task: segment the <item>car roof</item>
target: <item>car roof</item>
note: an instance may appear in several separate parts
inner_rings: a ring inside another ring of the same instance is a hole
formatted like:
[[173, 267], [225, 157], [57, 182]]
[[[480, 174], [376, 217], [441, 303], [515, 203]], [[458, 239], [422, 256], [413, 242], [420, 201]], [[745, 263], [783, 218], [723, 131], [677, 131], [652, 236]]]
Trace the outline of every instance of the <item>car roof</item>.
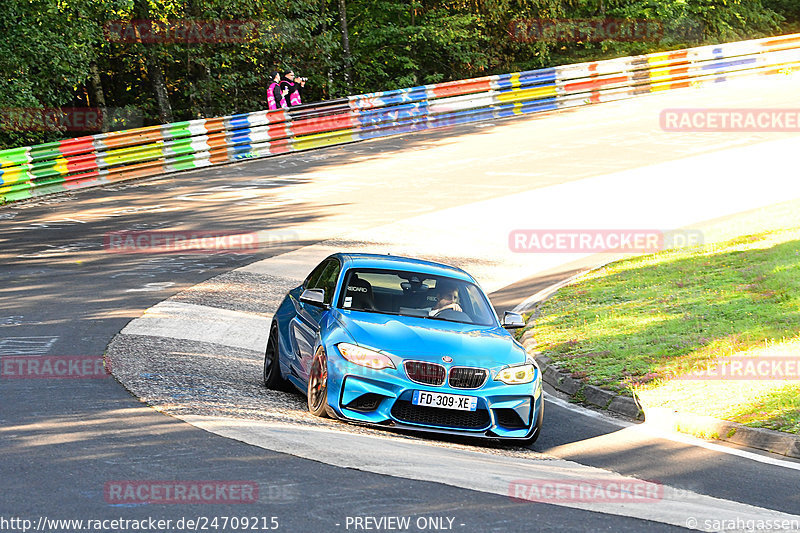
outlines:
[[387, 269], [410, 271], [430, 275], [450, 277], [475, 283], [474, 279], [462, 269], [441, 263], [413, 258], [391, 255], [360, 253], [340, 253], [335, 255], [341, 259], [345, 268], [364, 268]]

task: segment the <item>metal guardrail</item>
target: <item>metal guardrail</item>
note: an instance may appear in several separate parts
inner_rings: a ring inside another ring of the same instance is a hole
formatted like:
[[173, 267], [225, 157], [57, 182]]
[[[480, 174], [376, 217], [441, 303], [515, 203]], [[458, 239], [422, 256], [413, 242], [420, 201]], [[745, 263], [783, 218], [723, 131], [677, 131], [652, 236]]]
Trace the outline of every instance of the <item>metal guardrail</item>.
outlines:
[[800, 68], [800, 33], [784, 36], [701, 47], [457, 81], [360, 95], [283, 110], [258, 112], [182, 122], [102, 134], [0, 151], [0, 203], [4, 203], [130, 179], [309, 149], [432, 128], [613, 101], [660, 91], [717, 83], [744, 76], [776, 74]]

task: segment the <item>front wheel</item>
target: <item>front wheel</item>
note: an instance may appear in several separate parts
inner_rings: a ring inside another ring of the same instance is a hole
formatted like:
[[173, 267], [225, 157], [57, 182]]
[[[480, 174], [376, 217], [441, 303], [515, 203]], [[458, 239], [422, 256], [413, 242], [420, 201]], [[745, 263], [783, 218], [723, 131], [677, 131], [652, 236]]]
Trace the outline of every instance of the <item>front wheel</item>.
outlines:
[[327, 360], [324, 349], [320, 347], [315, 354], [309, 374], [307, 395], [308, 407], [310, 413], [319, 417], [326, 418], [330, 416], [331, 410], [327, 402], [328, 385], [327, 380]]

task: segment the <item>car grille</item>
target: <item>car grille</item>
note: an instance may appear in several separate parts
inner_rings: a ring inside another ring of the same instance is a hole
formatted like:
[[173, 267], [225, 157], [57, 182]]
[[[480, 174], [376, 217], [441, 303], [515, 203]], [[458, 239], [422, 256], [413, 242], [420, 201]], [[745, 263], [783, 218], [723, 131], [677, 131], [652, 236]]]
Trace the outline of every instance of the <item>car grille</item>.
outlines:
[[401, 421], [432, 426], [451, 428], [461, 428], [478, 429], [487, 427], [490, 422], [489, 412], [483, 408], [475, 411], [465, 411], [413, 405], [410, 401], [397, 400], [392, 409], [391, 413], [396, 419]]
[[411, 380], [421, 384], [438, 386], [443, 385], [445, 381], [446, 371], [442, 365], [431, 363], [416, 361], [406, 361], [404, 365], [406, 373]]
[[479, 368], [465, 367], [454, 367], [450, 369], [449, 380], [449, 385], [454, 388], [467, 389], [473, 389], [481, 387], [485, 381], [488, 375], [487, 370]]

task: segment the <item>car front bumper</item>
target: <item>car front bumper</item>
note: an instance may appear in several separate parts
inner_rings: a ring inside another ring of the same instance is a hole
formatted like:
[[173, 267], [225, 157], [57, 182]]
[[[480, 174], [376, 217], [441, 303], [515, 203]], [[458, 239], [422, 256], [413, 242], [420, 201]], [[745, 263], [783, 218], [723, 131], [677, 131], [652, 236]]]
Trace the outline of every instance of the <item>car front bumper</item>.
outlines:
[[[406, 429], [479, 437], [507, 439], [524, 439], [532, 436], [543, 400], [541, 386], [541, 374], [537, 371], [535, 379], [530, 383], [518, 385], [509, 385], [489, 378], [481, 387], [474, 389], [453, 388], [446, 384], [439, 386], [424, 385], [410, 381], [403, 371], [394, 369], [374, 370], [356, 366], [339, 357], [328, 363], [328, 403], [341, 419], [363, 424], [389, 426]], [[416, 406], [412, 404], [413, 391], [425, 391], [475, 397], [477, 401], [476, 411], [464, 411], [434, 407]]]

